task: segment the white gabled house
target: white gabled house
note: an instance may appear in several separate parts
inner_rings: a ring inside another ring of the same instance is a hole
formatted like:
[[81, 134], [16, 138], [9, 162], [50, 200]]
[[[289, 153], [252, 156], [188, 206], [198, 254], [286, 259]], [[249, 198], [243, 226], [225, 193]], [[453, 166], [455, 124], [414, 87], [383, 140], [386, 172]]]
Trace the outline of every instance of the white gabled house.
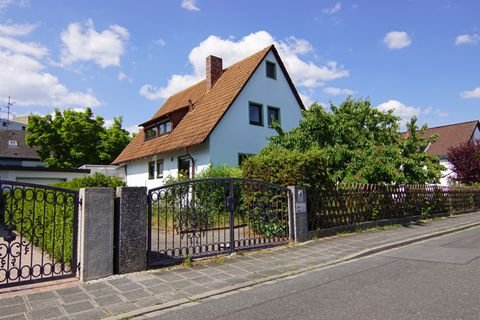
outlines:
[[206, 58], [206, 79], [168, 98], [160, 109], [147, 121], [141, 124], [141, 129], [136, 137], [122, 152], [113, 163], [121, 166], [125, 169], [126, 185], [131, 186], [145, 186], [152, 188], [162, 185], [168, 176], [176, 177], [180, 169], [191, 177], [211, 165], [215, 166], [222, 165], [237, 166], [246, 156], [258, 153], [268, 142], [266, 138], [277, 133], [269, 125], [273, 119], [277, 119], [284, 130], [289, 130], [296, 127], [301, 118], [301, 110], [305, 108], [275, 47], [272, 45], [223, 70], [221, 58], [210, 56]]

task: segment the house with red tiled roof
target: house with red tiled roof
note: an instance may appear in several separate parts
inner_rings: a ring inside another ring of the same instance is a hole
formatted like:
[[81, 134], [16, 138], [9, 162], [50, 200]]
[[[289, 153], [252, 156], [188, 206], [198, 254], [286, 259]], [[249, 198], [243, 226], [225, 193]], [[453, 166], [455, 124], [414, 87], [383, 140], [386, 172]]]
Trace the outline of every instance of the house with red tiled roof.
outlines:
[[423, 136], [428, 137], [435, 135], [437, 136], [436, 140], [427, 147], [426, 152], [439, 158], [441, 163], [447, 168], [442, 172], [441, 183], [443, 185], [447, 185], [450, 179], [454, 177], [454, 173], [452, 171], [452, 165], [448, 162], [447, 155], [450, 148], [458, 146], [465, 143], [474, 142], [480, 139], [480, 124], [478, 120], [464, 122], [429, 128], [425, 132]]
[[162, 185], [168, 176], [176, 177], [180, 171], [192, 178], [200, 171], [210, 166], [226, 165], [233, 166], [239, 165], [244, 158], [257, 153], [268, 144], [268, 137], [275, 134], [275, 130], [271, 128], [272, 121], [278, 121], [285, 131], [296, 127], [301, 118], [301, 111], [304, 107], [299, 95], [275, 47], [272, 45], [224, 69], [221, 58], [213, 56], [206, 57], [206, 78], [188, 88], [169, 97], [153, 116], [142, 124], [138, 134], [112, 163], [124, 167], [127, 186], [146, 186], [150, 188]]

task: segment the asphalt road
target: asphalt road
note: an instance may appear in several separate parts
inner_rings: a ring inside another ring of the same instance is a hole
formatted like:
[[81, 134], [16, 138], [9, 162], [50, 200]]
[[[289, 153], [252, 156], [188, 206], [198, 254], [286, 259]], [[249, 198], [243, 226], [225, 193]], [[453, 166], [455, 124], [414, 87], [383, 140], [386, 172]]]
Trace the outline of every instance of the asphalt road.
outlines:
[[143, 317], [150, 319], [196, 319], [369, 319], [480, 319], [480, 248], [480, 227], [462, 232], [343, 264], [326, 269], [308, 272], [298, 276], [258, 286], [219, 297], [192, 303], [177, 309], [163, 311]]

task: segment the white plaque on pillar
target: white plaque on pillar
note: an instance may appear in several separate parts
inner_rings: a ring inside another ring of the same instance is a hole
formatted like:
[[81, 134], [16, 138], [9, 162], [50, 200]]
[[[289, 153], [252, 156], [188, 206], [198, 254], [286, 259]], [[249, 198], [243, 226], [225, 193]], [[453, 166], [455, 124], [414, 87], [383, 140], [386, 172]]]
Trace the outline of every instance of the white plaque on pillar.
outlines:
[[305, 201], [304, 203], [296, 203], [295, 208], [296, 213], [305, 213], [307, 210]]

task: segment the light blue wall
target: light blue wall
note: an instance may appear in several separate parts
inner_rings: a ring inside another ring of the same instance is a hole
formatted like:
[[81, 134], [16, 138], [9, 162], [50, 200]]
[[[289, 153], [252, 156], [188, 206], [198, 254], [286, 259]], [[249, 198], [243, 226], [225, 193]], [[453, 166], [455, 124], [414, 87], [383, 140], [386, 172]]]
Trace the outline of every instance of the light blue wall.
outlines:
[[[280, 115], [281, 125], [284, 130], [289, 130], [296, 127], [301, 117], [301, 110], [299, 105], [286, 80], [274, 55], [270, 52], [255, 72], [234, 103], [226, 113], [210, 136], [210, 159], [215, 167], [222, 164], [231, 165], [238, 165], [238, 153], [255, 154], [268, 144], [267, 137], [276, 134], [275, 130], [268, 128], [267, 119], [267, 106], [272, 106], [280, 109]], [[263, 117], [264, 127], [249, 124], [249, 101], [259, 103], [263, 105]], [[266, 60], [276, 63], [276, 80], [266, 77]]]

